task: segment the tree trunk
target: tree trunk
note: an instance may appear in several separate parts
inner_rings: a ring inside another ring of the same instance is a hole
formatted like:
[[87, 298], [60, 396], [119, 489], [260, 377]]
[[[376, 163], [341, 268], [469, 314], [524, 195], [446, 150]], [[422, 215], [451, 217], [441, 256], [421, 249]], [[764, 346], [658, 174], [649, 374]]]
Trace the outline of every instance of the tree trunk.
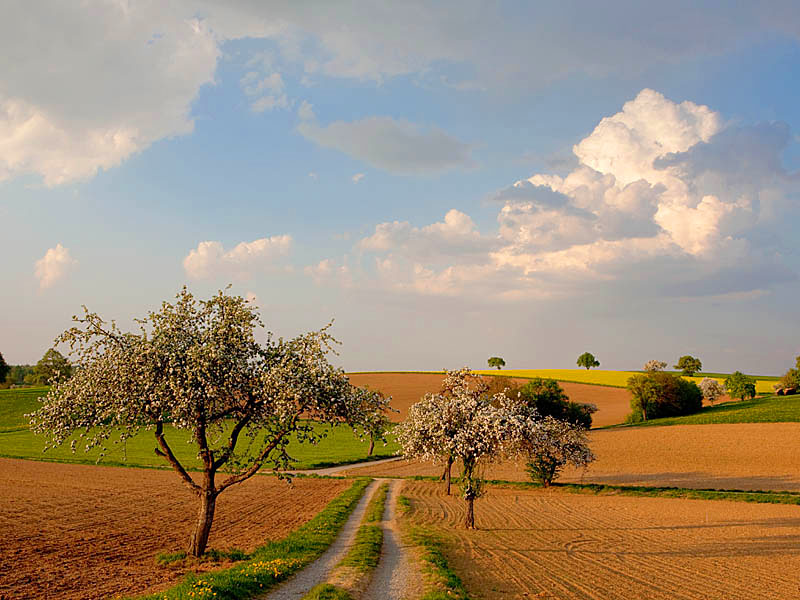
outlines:
[[368, 451], [368, 455], [370, 458], [373, 454], [375, 443], [374, 439], [370, 438], [370, 443]]
[[468, 529], [475, 529], [474, 510], [474, 498], [469, 498], [466, 500], [467, 504], [467, 511], [465, 521], [465, 527]]
[[454, 460], [452, 457], [448, 457], [444, 470], [440, 479], [446, 481], [447, 489], [447, 496], [451, 495], [451, 473], [452, 467]]
[[205, 490], [200, 493], [200, 504], [198, 512], [196, 525], [190, 539], [188, 552], [191, 556], [198, 557], [202, 556], [206, 549], [215, 511], [216, 497], [216, 491]]

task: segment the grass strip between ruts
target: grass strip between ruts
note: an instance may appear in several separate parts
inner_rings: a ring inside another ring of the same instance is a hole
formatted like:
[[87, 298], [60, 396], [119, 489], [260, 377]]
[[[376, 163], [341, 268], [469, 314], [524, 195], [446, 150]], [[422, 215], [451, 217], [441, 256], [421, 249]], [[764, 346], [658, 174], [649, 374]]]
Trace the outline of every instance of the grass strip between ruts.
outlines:
[[248, 560], [227, 569], [199, 574], [191, 573], [179, 584], [166, 590], [153, 594], [137, 596], [138, 600], [175, 600], [188, 598], [199, 599], [234, 600], [251, 598], [284, 580], [320, 556], [335, 539], [369, 483], [370, 479], [357, 479], [352, 486], [337, 496], [319, 513], [309, 521], [282, 539], [270, 542], [253, 551]]
[[[374, 493], [366, 509], [352, 546], [330, 575], [328, 582], [317, 585], [304, 596], [302, 600], [347, 600], [352, 598], [352, 589], [363, 587], [372, 571], [376, 568], [379, 562], [383, 540], [383, 532], [381, 526], [376, 524], [383, 520], [389, 484], [384, 482]], [[346, 588], [341, 584], [346, 581]]]
[[[790, 491], [732, 490], [716, 489], [702, 489], [659, 486], [632, 486], [592, 483], [552, 483], [550, 489], [579, 494], [612, 495], [677, 498], [708, 500], [721, 500], [756, 503], [781, 504], [789, 504], [800, 505], [800, 492]], [[485, 483], [501, 487], [523, 489], [544, 489], [542, 484], [531, 482], [486, 479]], [[403, 478], [415, 481], [429, 481], [440, 482], [439, 477], [431, 476], [408, 476]], [[460, 478], [453, 478], [453, 484], [458, 482]]]
[[[429, 527], [415, 526], [401, 522], [404, 536], [411, 544], [417, 548], [423, 571], [426, 575], [425, 590], [420, 600], [470, 600], [470, 597], [460, 578], [450, 567], [443, 550], [445, 545], [443, 538]], [[402, 515], [407, 516], [412, 510], [411, 500], [404, 496], [400, 496], [397, 502]]]

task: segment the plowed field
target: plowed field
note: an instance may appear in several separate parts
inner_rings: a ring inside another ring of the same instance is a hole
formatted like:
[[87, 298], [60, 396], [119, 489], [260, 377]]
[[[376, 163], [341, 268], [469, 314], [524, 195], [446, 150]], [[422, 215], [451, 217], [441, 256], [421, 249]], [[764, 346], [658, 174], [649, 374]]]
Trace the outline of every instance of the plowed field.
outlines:
[[476, 503], [477, 532], [461, 529], [465, 506], [462, 499], [442, 496], [442, 487], [431, 483], [407, 482], [402, 492], [412, 500], [411, 521], [441, 529], [448, 540], [448, 561], [474, 595], [487, 600], [517, 598], [624, 600], [726, 599], [731, 600], [800, 598], [800, 516], [796, 506], [753, 504], [735, 502], [611, 496], [583, 496], [554, 491], [523, 491], [489, 488], [489, 495]]
[[[5, 459], [0, 460], [0, 599], [38, 598], [91, 599], [157, 590], [183, 577], [184, 571], [157, 567], [154, 560], [156, 553], [183, 550], [195, 516], [194, 497], [171, 471], [73, 465]], [[351, 483], [346, 480], [296, 479], [292, 487], [272, 477], [258, 476], [227, 491], [219, 497], [209, 547], [223, 549], [234, 547], [249, 551], [271, 539], [280, 538], [311, 518]]]
[[[567, 470], [559, 481], [698, 488], [800, 491], [800, 423], [745, 423], [740, 424], [691, 425], [603, 430], [589, 432], [590, 443], [597, 460], [585, 471]], [[420, 475], [439, 475], [442, 467], [411, 461], [399, 461], [350, 469], [347, 474], [397, 476]], [[523, 467], [510, 462], [490, 466], [486, 473], [488, 478], [510, 480], [528, 480]]]
[[[404, 373], [358, 373], [349, 375], [350, 381], [357, 386], [365, 386], [392, 396], [392, 407], [400, 412], [391, 415], [392, 419], [398, 422], [405, 419], [409, 408], [428, 392], [437, 392], [441, 386], [443, 374]], [[630, 393], [625, 389], [575, 383], [559, 382], [571, 401], [596, 404], [598, 412], [593, 415], [593, 426], [598, 427], [622, 423], [630, 410]], [[524, 379], [514, 379], [519, 383], [523, 384], [528, 381]]]

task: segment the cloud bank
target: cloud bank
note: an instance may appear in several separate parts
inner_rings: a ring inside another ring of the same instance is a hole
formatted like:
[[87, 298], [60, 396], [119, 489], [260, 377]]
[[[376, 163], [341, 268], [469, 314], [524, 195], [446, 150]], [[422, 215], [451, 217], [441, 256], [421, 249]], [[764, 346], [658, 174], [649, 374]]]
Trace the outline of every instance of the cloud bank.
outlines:
[[241, 243], [226, 251], [220, 241], [203, 241], [184, 258], [183, 264], [186, 275], [192, 279], [212, 279], [218, 277], [234, 277], [238, 279], [247, 279], [257, 273], [279, 268], [281, 258], [288, 255], [292, 244], [292, 238], [288, 235], [280, 235]]
[[780, 158], [792, 135], [782, 123], [764, 123], [752, 126], [725, 123], [721, 116], [710, 108], [687, 101], [675, 103], [654, 90], [644, 89], [617, 113], [600, 121], [591, 133], [572, 148], [579, 165], [564, 177], [541, 172], [497, 192], [492, 199], [500, 205], [496, 233], [481, 233], [469, 216], [453, 208], [441, 222], [421, 227], [398, 221], [378, 224], [372, 234], [359, 241], [354, 251], [363, 261], [359, 284], [415, 294], [510, 299], [564, 297], [605, 288], [643, 296], [711, 296], [762, 293], [781, 283], [796, 279], [798, 266], [791, 235], [782, 224], [790, 216], [798, 217], [799, 176], [785, 172]]

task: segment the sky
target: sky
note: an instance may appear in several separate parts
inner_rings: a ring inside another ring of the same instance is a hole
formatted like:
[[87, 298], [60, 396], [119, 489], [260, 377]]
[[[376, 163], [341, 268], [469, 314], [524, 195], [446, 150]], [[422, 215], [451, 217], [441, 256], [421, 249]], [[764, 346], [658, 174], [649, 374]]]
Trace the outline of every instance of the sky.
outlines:
[[9, 1], [0, 26], [0, 351], [10, 364], [36, 362], [83, 305], [125, 328], [186, 286], [200, 298], [227, 286], [256, 303], [268, 330], [287, 338], [334, 321], [333, 334], [342, 343], [333, 362], [349, 370], [399, 370], [484, 367], [489, 356], [503, 356], [509, 368], [570, 368], [580, 353], [590, 350], [607, 369], [638, 369], [650, 358], [674, 363], [681, 354], [698, 355], [707, 371], [781, 374], [800, 352], [800, 243], [800, 14], [795, 1], [553, 2], [314, 2], [86, 0], [82, 3]]

